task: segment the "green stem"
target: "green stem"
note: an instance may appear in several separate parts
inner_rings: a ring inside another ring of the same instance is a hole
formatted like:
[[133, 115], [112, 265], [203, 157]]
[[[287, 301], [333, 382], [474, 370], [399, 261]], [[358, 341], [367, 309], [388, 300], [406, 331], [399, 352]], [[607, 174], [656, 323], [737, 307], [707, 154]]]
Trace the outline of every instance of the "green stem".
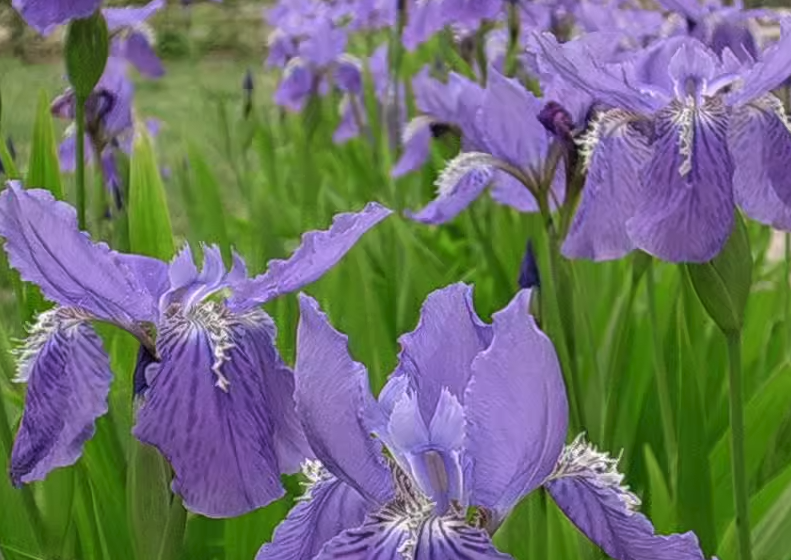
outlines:
[[86, 197], [85, 174], [85, 108], [86, 98], [77, 95], [76, 102], [76, 113], [75, 117], [76, 125], [76, 178], [78, 226], [80, 230], [86, 230]]
[[182, 548], [185, 533], [187, 518], [187, 513], [183, 505], [180, 497], [174, 495], [171, 503], [164, 534], [163, 534], [158, 556], [158, 560], [172, 560], [178, 558]]
[[786, 332], [786, 336], [785, 340], [789, 340], [791, 336], [791, 234], [785, 232], [784, 237], [784, 270], [782, 288], [784, 295], [784, 323]]
[[740, 560], [751, 560], [752, 555], [751, 550], [748, 492], [745, 463], [744, 438], [743, 399], [741, 361], [741, 333], [736, 331], [726, 333], [729, 361], [730, 405], [731, 441], [733, 485], [736, 514], [736, 524], [740, 555]]
[[669, 474], [673, 472], [673, 467], [677, 454], [677, 444], [673, 410], [667, 370], [664, 357], [664, 352], [661, 337], [662, 332], [660, 328], [656, 308], [656, 289], [653, 260], [647, 265], [646, 274], [649, 319], [651, 326], [654, 365], [662, 422], [663, 437], [667, 448]]

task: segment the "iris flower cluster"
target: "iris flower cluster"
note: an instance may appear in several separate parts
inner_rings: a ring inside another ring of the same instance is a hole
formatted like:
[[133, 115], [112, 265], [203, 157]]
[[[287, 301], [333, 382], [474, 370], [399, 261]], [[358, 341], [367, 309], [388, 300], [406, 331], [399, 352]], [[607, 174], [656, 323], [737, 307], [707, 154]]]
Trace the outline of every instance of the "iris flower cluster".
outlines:
[[[109, 323], [132, 334], [140, 344], [134, 379], [136, 417], [133, 435], [162, 452], [174, 470], [173, 488], [190, 511], [210, 517], [237, 517], [282, 497], [281, 474], [304, 473], [308, 489], [256, 560], [395, 559], [430, 560], [511, 558], [495, 548], [491, 538], [522, 498], [543, 488], [584, 535], [617, 560], [703, 560], [695, 534], [657, 535], [612, 458], [578, 435], [566, 446], [569, 406], [555, 347], [530, 314], [531, 290], [523, 289], [487, 324], [474, 311], [471, 286], [453, 284], [427, 296], [416, 330], [401, 336], [399, 362], [379, 396], [371, 394], [366, 367], [351, 357], [345, 336], [333, 327], [315, 299], [300, 293], [296, 364], [292, 371], [275, 348], [276, 326], [260, 305], [308, 286], [334, 267], [362, 236], [392, 213], [374, 201], [359, 212], [339, 214], [328, 230], [308, 232], [289, 260], [271, 262], [265, 274], [250, 278], [240, 255], [228, 269], [217, 247], [205, 246], [200, 269], [187, 246], [170, 262], [115, 251], [78, 229], [74, 210], [48, 193], [10, 182], [0, 196], [0, 230], [11, 265], [56, 305], [39, 316], [19, 352], [18, 380], [29, 384], [25, 408], [12, 453], [9, 475], [16, 485], [43, 479], [54, 469], [75, 463], [106, 409], [113, 371], [93, 323]], [[791, 24], [783, 21], [780, 40], [763, 49], [751, 34], [746, 19], [759, 14], [674, 0], [660, 2], [681, 17], [668, 28], [662, 15], [631, 2], [611, 0], [518, 2], [480, 0], [336, 1], [288, 0], [271, 9], [270, 64], [284, 68], [275, 101], [294, 110], [336, 87], [345, 95], [336, 142], [358, 135], [366, 125], [362, 96], [365, 64], [384, 113], [406, 94], [392, 84], [387, 49], [382, 45], [364, 62], [345, 53], [351, 31], [371, 32], [407, 16], [402, 41], [412, 49], [452, 25], [455, 40], [490, 25], [495, 48], [506, 18], [521, 25], [476, 73], [439, 76], [425, 66], [411, 83], [420, 115], [404, 124], [405, 107], [396, 106], [393, 128], [402, 131], [402, 153], [392, 172], [398, 177], [420, 168], [428, 158], [432, 138], [450, 132], [461, 137], [461, 153], [439, 174], [436, 199], [410, 217], [425, 224], [447, 223], [488, 189], [495, 200], [521, 212], [576, 210], [562, 248], [568, 257], [616, 259], [637, 248], [669, 261], [706, 261], [717, 255], [731, 232], [736, 207], [759, 221], [789, 229], [791, 124], [773, 91], [791, 76]], [[127, 65], [153, 77], [163, 72], [141, 25], [163, 2], [157, 0], [140, 9], [103, 10], [114, 39], [110, 62], [87, 106], [89, 139], [97, 159], [125, 146], [134, 127]], [[96, 11], [100, 0], [56, 1], [13, 0], [15, 8], [40, 32]], [[504, 63], [514, 46], [521, 70], [538, 80], [541, 95], [529, 90]], [[68, 119], [74, 116], [74, 98], [67, 92], [52, 109]], [[534, 260], [525, 259], [521, 284], [540, 285]]]

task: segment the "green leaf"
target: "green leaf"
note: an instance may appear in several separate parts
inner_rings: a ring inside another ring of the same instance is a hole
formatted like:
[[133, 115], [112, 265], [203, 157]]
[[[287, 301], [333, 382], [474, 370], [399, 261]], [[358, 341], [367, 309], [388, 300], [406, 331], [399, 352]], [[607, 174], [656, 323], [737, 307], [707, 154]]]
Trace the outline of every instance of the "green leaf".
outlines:
[[734, 218], [734, 226], [726, 245], [716, 257], [707, 263], [686, 265], [691, 281], [700, 300], [709, 315], [723, 332], [735, 332], [740, 331], [744, 322], [744, 314], [752, 280], [752, 258], [747, 231], [741, 215], [737, 212]]
[[132, 530], [136, 556], [140, 558], [157, 559], [166, 527], [170, 508], [170, 467], [155, 448], [133, 440], [130, 449], [129, 466], [127, 478], [127, 494], [129, 498], [129, 519]]
[[661, 468], [649, 446], [644, 446], [644, 452], [646, 467], [648, 474], [650, 493], [650, 500], [648, 506], [650, 517], [658, 533], [669, 533], [676, 530], [675, 515], [672, 497], [663, 473]]
[[190, 181], [186, 183], [186, 188], [191, 190], [188, 194], [190, 202], [187, 207], [191, 227], [196, 230], [198, 239], [207, 243], [216, 243], [223, 249], [223, 253], [226, 259], [230, 257], [229, 253], [230, 245], [224, 217], [223, 204], [219, 183], [212, 169], [194, 143], [190, 142], [188, 148]]
[[146, 132], [141, 131], [136, 134], [131, 161], [128, 215], [130, 250], [135, 253], [149, 256], [167, 261], [174, 255], [175, 250], [166, 195], [150, 138]]
[[69, 25], [66, 38], [65, 49], [66, 68], [69, 81], [74, 89], [77, 100], [85, 100], [91, 93], [103, 74], [109, 54], [109, 41], [107, 24], [100, 10], [88, 18], [73, 20]]
[[42, 90], [39, 94], [38, 103], [31, 147], [31, 152], [25, 184], [26, 188], [43, 188], [49, 190], [56, 199], [63, 200], [63, 195], [58, 154], [53, 122], [50, 110], [50, 103], [46, 92]]

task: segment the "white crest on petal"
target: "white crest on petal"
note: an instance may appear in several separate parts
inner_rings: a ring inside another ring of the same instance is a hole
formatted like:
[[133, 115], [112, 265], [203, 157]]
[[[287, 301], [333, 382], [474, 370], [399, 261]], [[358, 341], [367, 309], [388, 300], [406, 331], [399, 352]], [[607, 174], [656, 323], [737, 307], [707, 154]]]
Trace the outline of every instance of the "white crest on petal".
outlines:
[[575, 141], [579, 149], [583, 165], [583, 170], [587, 173], [591, 163], [594, 152], [600, 141], [603, 137], [612, 135], [619, 128], [628, 124], [634, 117], [633, 113], [620, 109], [610, 109], [612, 110], [602, 111], [597, 113], [589, 125], [585, 133], [578, 137]]
[[235, 347], [232, 335], [232, 330], [234, 318], [224, 305], [215, 301], [205, 301], [190, 308], [184, 318], [202, 328], [208, 335], [214, 359], [211, 369], [217, 378], [215, 385], [226, 393], [229, 389], [230, 383], [221, 370], [224, 363], [229, 360], [228, 352]]
[[774, 94], [767, 94], [754, 102], [757, 106], [771, 110], [784, 125], [787, 130], [791, 133], [791, 122], [783, 104]]
[[77, 308], [69, 308], [55, 307], [39, 314], [34, 323], [27, 327], [28, 335], [24, 340], [18, 341], [19, 345], [11, 351], [17, 362], [17, 371], [13, 381], [20, 383], [27, 382], [34, 367], [39, 354], [51, 337], [58, 333], [70, 336], [73, 331], [82, 324], [91, 320], [91, 316]]
[[295, 70], [299, 67], [307, 66], [306, 61], [302, 58], [298, 56], [295, 56], [288, 61], [284, 69], [283, 74], [284, 79], [292, 75]]
[[297, 501], [307, 501], [313, 498], [312, 493], [316, 486], [320, 483], [332, 480], [334, 477], [324, 466], [319, 460], [306, 459], [302, 464], [301, 469], [302, 474], [307, 478], [307, 482], [302, 483], [305, 490], [301, 496], [297, 498]]
[[679, 129], [678, 138], [679, 152], [683, 159], [679, 172], [682, 177], [686, 176], [692, 169], [692, 155], [694, 139], [694, 123], [695, 103], [692, 97], [688, 96], [680, 106], [673, 113], [673, 122]]
[[402, 145], [405, 145], [413, 139], [418, 131], [436, 122], [436, 119], [427, 115], [419, 115], [408, 122], [404, 128], [401, 137]]
[[498, 166], [498, 160], [489, 154], [478, 152], [465, 152], [460, 154], [448, 163], [435, 182], [438, 197], [444, 197], [450, 195], [454, 190], [460, 181], [469, 173], [476, 170], [488, 170]]
[[637, 511], [641, 503], [640, 499], [623, 484], [624, 475], [618, 471], [618, 464], [621, 457], [614, 458], [605, 453], [600, 451], [592, 444], [587, 441], [584, 433], [577, 436], [571, 444], [565, 447], [552, 474], [548, 477], [548, 481], [569, 477], [578, 477], [585, 478], [597, 487], [614, 490], [629, 513]]

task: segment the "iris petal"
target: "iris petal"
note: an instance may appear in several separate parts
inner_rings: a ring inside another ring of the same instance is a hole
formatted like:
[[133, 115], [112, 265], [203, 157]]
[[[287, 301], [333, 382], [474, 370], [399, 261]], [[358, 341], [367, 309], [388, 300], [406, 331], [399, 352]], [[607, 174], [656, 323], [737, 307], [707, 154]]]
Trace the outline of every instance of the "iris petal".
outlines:
[[499, 515], [505, 514], [527, 493], [538, 487], [551, 472], [562, 450], [567, 426], [568, 406], [560, 366], [551, 341], [540, 331], [529, 313], [530, 290], [522, 290], [506, 308], [493, 316], [493, 338], [490, 347], [476, 358], [472, 366], [472, 375], [463, 400], [467, 422], [467, 450], [473, 462], [471, 503], [493, 509]]
[[636, 497], [620, 485], [623, 477], [616, 469], [617, 462], [588, 445], [582, 438], [578, 438], [571, 446], [567, 447], [559, 463], [557, 471], [546, 485], [547, 490], [567, 516], [573, 521], [578, 528], [615, 560], [703, 560], [704, 556], [693, 533], [677, 534], [666, 536], [656, 535], [652, 524], [646, 517], [634, 510], [640, 504]]
[[194, 308], [189, 316], [175, 315], [160, 324], [158, 343], [161, 362], [140, 408], [134, 433], [142, 442], [156, 446], [171, 463], [175, 472], [173, 490], [183, 497], [185, 506], [194, 512], [211, 517], [229, 517], [243, 514], [274, 501], [283, 495], [279, 477], [281, 472], [275, 445], [276, 424], [272, 404], [271, 385], [263, 381], [267, 376], [278, 375], [277, 364], [261, 360], [259, 347], [271, 345], [271, 333], [262, 312], [258, 312], [242, 317], [232, 316], [213, 302]]
[[661, 259], [672, 262], [705, 262], [717, 255], [726, 241], [732, 229], [734, 206], [732, 183], [734, 165], [727, 143], [728, 120], [725, 108], [718, 99], [707, 99], [704, 105], [697, 107], [672, 105], [657, 115], [654, 154], [644, 173], [643, 182], [647, 188], [634, 216], [627, 223], [627, 230], [630, 237], [639, 248]]
[[158, 314], [157, 303], [124, 261], [123, 257], [103, 244], [93, 243], [86, 234], [78, 230], [75, 209], [62, 202], [56, 201], [48, 191], [39, 189], [25, 190], [17, 183], [10, 183], [0, 196], [0, 235], [6, 238], [6, 248], [11, 265], [19, 271], [23, 279], [37, 284], [47, 298], [67, 307], [74, 307], [86, 310], [98, 318], [119, 324], [128, 328], [138, 321], [154, 321]]
[[56, 308], [41, 315], [20, 355], [20, 379], [29, 382], [24, 412], [11, 455], [10, 474], [12, 481], [16, 485], [44, 479], [51, 470], [75, 463], [81, 454], [85, 442], [93, 436], [96, 419], [107, 412], [107, 400], [112, 376], [108, 357], [103, 348], [101, 340], [87, 322], [87, 318], [76, 310]]
[[276, 530], [272, 542], [263, 546], [256, 556], [256, 560], [312, 560], [325, 544], [333, 538], [348, 529], [362, 524], [371, 507], [370, 502], [366, 501], [355, 489], [332, 476], [318, 481], [310, 489], [308, 494], [302, 498]]
[[101, 4], [101, 0], [13, 0], [12, 5], [20, 14], [27, 23], [43, 34], [48, 34], [57, 26], [65, 23], [73, 19], [86, 18], [98, 10]]

